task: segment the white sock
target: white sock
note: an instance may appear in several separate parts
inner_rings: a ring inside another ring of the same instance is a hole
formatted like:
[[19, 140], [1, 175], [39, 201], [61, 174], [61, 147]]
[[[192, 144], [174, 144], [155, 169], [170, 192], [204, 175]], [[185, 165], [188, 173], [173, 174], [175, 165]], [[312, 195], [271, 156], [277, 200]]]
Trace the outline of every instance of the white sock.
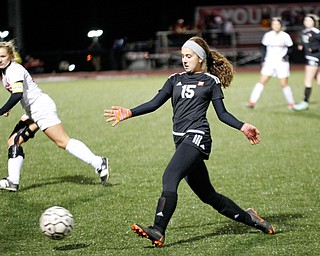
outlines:
[[264, 85], [260, 83], [256, 83], [252, 91], [250, 98], [250, 103], [256, 103], [259, 99], [264, 88]]
[[8, 161], [8, 179], [15, 184], [19, 184], [20, 178], [20, 174], [24, 158], [20, 155], [15, 158], [9, 158]]
[[102, 160], [100, 156], [96, 156], [84, 143], [78, 140], [74, 139], [70, 139], [66, 147], [66, 150], [73, 155], [79, 159], [83, 161], [88, 164], [89, 164], [95, 168], [95, 170], [99, 168], [101, 166], [102, 162]]
[[293, 105], [294, 103], [293, 93], [291, 87], [289, 86], [285, 86], [287, 87], [282, 88], [284, 96], [285, 96], [285, 98], [287, 101], [289, 105]]

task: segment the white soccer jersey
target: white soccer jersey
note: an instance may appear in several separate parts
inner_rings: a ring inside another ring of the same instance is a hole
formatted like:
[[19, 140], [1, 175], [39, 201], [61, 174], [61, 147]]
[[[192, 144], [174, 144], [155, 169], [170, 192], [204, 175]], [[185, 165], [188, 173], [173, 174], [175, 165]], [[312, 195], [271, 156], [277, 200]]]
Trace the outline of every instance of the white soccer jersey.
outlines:
[[21, 81], [23, 82], [23, 97], [20, 102], [22, 106], [24, 109], [34, 102], [42, 93], [42, 91], [34, 81], [28, 71], [21, 65], [15, 62], [12, 62], [5, 70], [4, 74], [2, 74], [2, 81], [4, 86], [8, 91], [12, 92], [12, 84], [16, 82]]
[[262, 39], [262, 44], [267, 47], [266, 51], [266, 55], [264, 61], [269, 61], [274, 62], [281, 61], [288, 51], [288, 47], [289, 47], [293, 46], [293, 42], [289, 34], [283, 31], [281, 31], [278, 33], [272, 30], [266, 33], [265, 33]]

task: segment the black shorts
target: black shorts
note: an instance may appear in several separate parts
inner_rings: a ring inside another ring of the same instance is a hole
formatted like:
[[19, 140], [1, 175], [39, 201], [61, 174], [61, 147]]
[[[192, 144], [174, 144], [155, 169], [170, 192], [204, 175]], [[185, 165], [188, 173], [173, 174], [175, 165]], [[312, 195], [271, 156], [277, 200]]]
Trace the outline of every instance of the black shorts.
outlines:
[[305, 64], [309, 66], [314, 66], [318, 67], [319, 65], [319, 61], [311, 60], [307, 60], [306, 59]]
[[186, 143], [196, 148], [204, 155], [204, 159], [208, 160], [211, 152], [212, 142], [211, 136], [205, 134], [195, 133], [186, 133], [186, 134], [182, 136], [178, 136], [174, 135], [174, 139], [176, 147], [176, 148], [182, 143]]
[[317, 54], [311, 55], [305, 55], [305, 64], [311, 66], [316, 66], [316, 67], [320, 66], [320, 55], [318, 52]]

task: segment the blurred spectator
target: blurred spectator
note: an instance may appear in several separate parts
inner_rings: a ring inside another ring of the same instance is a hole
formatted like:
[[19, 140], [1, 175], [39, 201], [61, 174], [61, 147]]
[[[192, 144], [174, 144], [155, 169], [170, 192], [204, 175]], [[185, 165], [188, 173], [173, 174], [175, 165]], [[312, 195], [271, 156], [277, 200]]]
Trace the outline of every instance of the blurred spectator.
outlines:
[[265, 10], [262, 14], [262, 17], [260, 23], [261, 28], [268, 29], [268, 30], [271, 29], [271, 19], [270, 14], [266, 11]]
[[215, 19], [216, 15], [212, 14], [210, 15], [206, 15], [205, 18], [205, 25], [204, 29], [214, 29], [216, 28], [216, 24]]
[[124, 38], [121, 38], [115, 39], [112, 47], [112, 61], [113, 69], [117, 70], [121, 70], [125, 68], [125, 55], [127, 43], [127, 39], [123, 37]]
[[44, 71], [44, 62], [42, 60], [38, 59], [35, 58], [29, 55], [28, 54], [25, 58], [23, 65], [28, 71], [29, 73], [34, 74], [43, 73]]
[[232, 43], [232, 37], [233, 37], [235, 32], [233, 23], [231, 23], [233, 22], [229, 19], [225, 21], [224, 26], [224, 32], [223, 30], [224, 33], [223, 38], [224, 36], [223, 44], [226, 45], [231, 45]]
[[181, 18], [177, 20], [175, 24], [169, 27], [169, 31], [173, 32], [168, 36], [169, 45], [173, 47], [177, 47], [181, 45], [186, 40], [186, 36], [188, 36], [187, 30], [190, 30], [191, 28], [190, 26], [186, 24], [184, 19]]
[[206, 30], [210, 30], [212, 31], [207, 31], [208, 34], [207, 39], [208, 43], [212, 45], [222, 45], [224, 44], [225, 36], [224, 29], [225, 31], [225, 25], [223, 20], [221, 16], [215, 16], [211, 15], [206, 18]]
[[69, 71], [69, 69], [70, 63], [67, 61], [64, 60], [60, 62], [59, 65], [59, 71], [64, 72]]
[[291, 26], [294, 25], [294, 20], [292, 14], [291, 16], [291, 12], [287, 11], [282, 13], [283, 29], [286, 30], [286, 28]]
[[87, 56], [87, 61], [91, 61], [95, 71], [101, 71], [101, 56], [103, 53], [103, 49], [98, 40], [98, 37], [93, 37], [92, 42], [88, 49], [89, 53]]
[[171, 31], [173, 31], [177, 33], [184, 33], [188, 28], [185, 24], [185, 23], [184, 19], [178, 19], [176, 23], [177, 24], [175, 24], [168, 29]]

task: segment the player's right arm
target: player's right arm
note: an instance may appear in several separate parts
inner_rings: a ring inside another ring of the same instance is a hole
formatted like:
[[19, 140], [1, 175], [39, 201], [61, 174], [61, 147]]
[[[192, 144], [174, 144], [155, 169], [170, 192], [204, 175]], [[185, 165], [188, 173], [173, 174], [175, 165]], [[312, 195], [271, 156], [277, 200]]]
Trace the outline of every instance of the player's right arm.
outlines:
[[104, 110], [104, 116], [107, 117], [111, 117], [106, 120], [108, 122], [113, 122], [112, 126], [114, 126], [118, 124], [118, 123], [131, 117], [137, 116], [149, 113], [154, 111], [163, 105], [170, 97], [167, 93], [161, 90], [160, 90], [156, 96], [151, 100], [148, 102], [142, 104], [132, 109], [127, 109], [123, 107], [119, 106], [112, 106], [111, 110], [107, 109]]

